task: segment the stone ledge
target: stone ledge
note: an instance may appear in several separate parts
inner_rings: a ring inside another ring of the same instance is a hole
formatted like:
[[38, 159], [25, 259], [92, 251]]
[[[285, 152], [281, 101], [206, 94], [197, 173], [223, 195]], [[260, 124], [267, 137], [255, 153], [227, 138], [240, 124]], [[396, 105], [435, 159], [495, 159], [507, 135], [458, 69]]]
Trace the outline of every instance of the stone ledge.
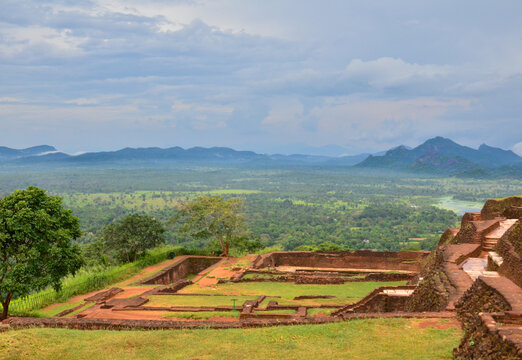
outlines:
[[218, 329], [246, 328], [272, 326], [289, 325], [321, 324], [360, 319], [395, 318], [453, 318], [456, 314], [447, 312], [402, 313], [399, 312], [395, 313], [371, 313], [351, 314], [343, 319], [336, 317], [294, 317], [290, 319], [268, 319], [264, 320], [254, 319], [246, 319], [238, 322], [200, 321], [147, 320], [107, 319], [75, 318], [27, 318], [15, 317], [5, 320], [1, 325], [5, 328], [14, 330], [18, 329], [38, 327], [53, 328], [65, 328], [83, 330], [150, 330], [173, 329], [203, 329], [207, 328]]

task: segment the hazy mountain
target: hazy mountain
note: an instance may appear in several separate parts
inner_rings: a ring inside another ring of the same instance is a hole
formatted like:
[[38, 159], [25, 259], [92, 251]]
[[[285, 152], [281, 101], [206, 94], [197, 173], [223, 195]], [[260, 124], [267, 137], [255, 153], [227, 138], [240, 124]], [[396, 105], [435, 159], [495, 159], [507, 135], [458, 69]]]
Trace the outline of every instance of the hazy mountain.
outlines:
[[0, 160], [7, 160], [20, 158], [25, 157], [38, 155], [57, 151], [54, 147], [46, 145], [39, 145], [41, 146], [36, 146], [24, 149], [13, 149], [8, 147], [0, 146]]
[[373, 168], [403, 170], [418, 172], [440, 172], [448, 174], [453, 174], [473, 170], [471, 169], [483, 168], [490, 169], [505, 165], [513, 165], [522, 162], [522, 158], [511, 151], [501, 149], [488, 146], [484, 144], [477, 149], [472, 148], [460, 145], [449, 139], [441, 137], [435, 137], [412, 149], [401, 146], [395, 148], [388, 151], [383, 156], [371, 156], [357, 165], [357, 167], [366, 168]]
[[136, 162], [179, 161], [236, 162], [240, 161], [244, 162], [266, 157], [262, 155], [249, 151], [237, 151], [229, 148], [221, 147], [206, 148], [200, 147], [196, 147], [188, 149], [184, 149], [180, 147], [174, 147], [165, 149], [154, 147], [150, 148], [126, 148], [115, 151], [85, 153], [80, 155], [73, 156], [62, 153], [55, 153], [44, 155], [21, 158], [16, 162], [23, 163], [48, 163], [52, 162], [85, 164], [92, 163]]
[[370, 169], [439, 174], [460, 174], [464, 177], [475, 176], [516, 176], [522, 172], [522, 158], [510, 151], [483, 145], [476, 149], [460, 145], [447, 138], [435, 137], [412, 149], [402, 145], [390, 149], [381, 156], [362, 154], [336, 157], [304, 154], [285, 155], [281, 154], [261, 154], [250, 151], [239, 151], [224, 147], [214, 147], [210, 148], [196, 147], [185, 149], [180, 147], [162, 148], [155, 147], [143, 148], [126, 148], [115, 151], [92, 152], [74, 156], [59, 152], [54, 147], [45, 145], [20, 150], [0, 147], [0, 163], [14, 165], [18, 164], [25, 165], [43, 164], [47, 166], [88, 165], [92, 164], [100, 166], [116, 165], [121, 164], [127, 166], [150, 164], [203, 164], [262, 166], [302, 166], [347, 167], [354, 166], [359, 169]]
[[92, 152], [74, 156], [59, 152], [55, 152], [43, 155], [9, 158], [19, 164], [80, 164], [131, 163], [158, 162], [201, 163], [213, 163], [228, 164], [247, 163], [255, 166], [286, 165], [314, 165], [337, 166], [351, 166], [365, 159], [369, 154], [337, 157], [299, 154], [288, 155], [278, 154], [260, 154], [250, 151], [239, 151], [224, 147], [214, 147], [210, 148], [196, 147], [185, 149], [179, 147], [165, 148], [150, 147], [152, 148], [126, 148], [116, 151]]

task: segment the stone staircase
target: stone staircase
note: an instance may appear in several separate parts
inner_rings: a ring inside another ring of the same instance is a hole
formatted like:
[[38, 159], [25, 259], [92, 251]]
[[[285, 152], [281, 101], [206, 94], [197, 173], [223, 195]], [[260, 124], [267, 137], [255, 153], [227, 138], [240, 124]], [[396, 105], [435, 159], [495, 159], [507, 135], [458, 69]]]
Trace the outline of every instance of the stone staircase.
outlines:
[[499, 222], [499, 226], [491, 231], [485, 235], [484, 240], [482, 244], [482, 247], [485, 252], [489, 252], [494, 249], [499, 239], [503, 236], [506, 231], [516, 223], [517, 219], [507, 219]]

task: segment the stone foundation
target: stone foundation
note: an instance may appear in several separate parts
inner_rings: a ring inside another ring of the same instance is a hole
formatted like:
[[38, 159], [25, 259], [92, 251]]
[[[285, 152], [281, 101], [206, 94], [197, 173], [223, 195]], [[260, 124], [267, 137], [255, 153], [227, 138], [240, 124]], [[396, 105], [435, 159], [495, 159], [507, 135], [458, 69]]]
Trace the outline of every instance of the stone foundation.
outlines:
[[286, 252], [272, 252], [267, 254], [259, 255], [252, 264], [254, 269], [283, 266], [324, 268], [365, 269], [394, 270], [398, 270], [416, 272], [420, 270], [420, 261], [430, 253], [426, 251], [407, 251], [397, 252], [377, 251], [362, 250], [358, 251], [324, 252], [319, 251], [313, 252], [304, 251]]
[[147, 278], [141, 281], [140, 284], [159, 284], [166, 285], [171, 284], [186, 277], [191, 274], [197, 274], [211, 266], [216, 264], [224, 258], [215, 257], [197, 256], [184, 256], [174, 264]]

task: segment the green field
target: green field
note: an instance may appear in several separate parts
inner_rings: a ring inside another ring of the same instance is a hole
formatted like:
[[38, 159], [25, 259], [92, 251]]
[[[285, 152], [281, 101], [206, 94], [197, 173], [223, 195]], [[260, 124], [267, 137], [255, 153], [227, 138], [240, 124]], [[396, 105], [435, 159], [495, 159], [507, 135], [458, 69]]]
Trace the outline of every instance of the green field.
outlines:
[[146, 305], [147, 307], [160, 306], [192, 306], [196, 307], [205, 306], [211, 307], [220, 306], [233, 306], [233, 302], [232, 299], [236, 299], [236, 305], [239, 306], [243, 304], [247, 300], [252, 300], [256, 299], [256, 296], [233, 296], [235, 297], [227, 296], [198, 296], [154, 295], [148, 297], [149, 301]]
[[452, 350], [459, 342], [463, 332], [453, 327], [442, 330], [430, 326], [423, 328], [419, 324], [428, 320], [430, 324], [443, 325], [448, 320], [382, 319], [356, 320], [334, 324], [289, 326], [253, 329], [213, 330], [126, 331], [90, 331], [59, 329], [28, 329], [0, 333], [0, 359], [101, 359], [206, 359], [285, 359], [289, 360], [314, 359], [349, 359], [353, 360], [382, 359], [412, 360], [429, 359], [452, 359]]
[[84, 235], [78, 240], [82, 245], [99, 240], [101, 227], [132, 213], [145, 214], [155, 217], [167, 226], [165, 237], [168, 243], [193, 248], [203, 248], [206, 241], [191, 238], [179, 232], [180, 224], [170, 221], [175, 215], [179, 202], [193, 199], [200, 195], [216, 195], [241, 197], [244, 201], [244, 212], [248, 231], [266, 247], [285, 250], [307, 247], [312, 250], [367, 249], [397, 251], [404, 249], [432, 250], [447, 227], [455, 227], [459, 221], [458, 214], [481, 207], [486, 199], [522, 194], [522, 181], [518, 179], [485, 180], [448, 178], [433, 178], [371, 174], [342, 168], [328, 169], [291, 167], [287, 168], [236, 168], [189, 167], [183, 168], [117, 169], [79, 168], [34, 171], [30, 170], [13, 172], [0, 171], [0, 196], [6, 195], [15, 189], [35, 185], [63, 198], [65, 204], [79, 218]]
[[482, 202], [470, 201], [458, 200], [451, 196], [447, 196], [445, 197], [441, 197], [435, 204], [435, 206], [445, 209], [453, 211], [459, 215], [462, 215], [467, 212], [480, 212], [481, 208], [482, 208], [483, 204]]
[[256, 296], [265, 295], [271, 297], [280, 303], [293, 304], [294, 297], [305, 295], [326, 295], [335, 296], [335, 298], [298, 300], [294, 302], [304, 305], [329, 304], [345, 304], [357, 301], [361, 299], [375, 289], [382, 286], [395, 286], [407, 284], [405, 281], [385, 282], [377, 282], [370, 281], [366, 282], [348, 282], [338, 285], [318, 285], [298, 284], [283, 282], [254, 282], [232, 283], [219, 284], [210, 289], [202, 288], [196, 285], [192, 285], [181, 290], [180, 293], [193, 294], [231, 294], [241, 296]]

